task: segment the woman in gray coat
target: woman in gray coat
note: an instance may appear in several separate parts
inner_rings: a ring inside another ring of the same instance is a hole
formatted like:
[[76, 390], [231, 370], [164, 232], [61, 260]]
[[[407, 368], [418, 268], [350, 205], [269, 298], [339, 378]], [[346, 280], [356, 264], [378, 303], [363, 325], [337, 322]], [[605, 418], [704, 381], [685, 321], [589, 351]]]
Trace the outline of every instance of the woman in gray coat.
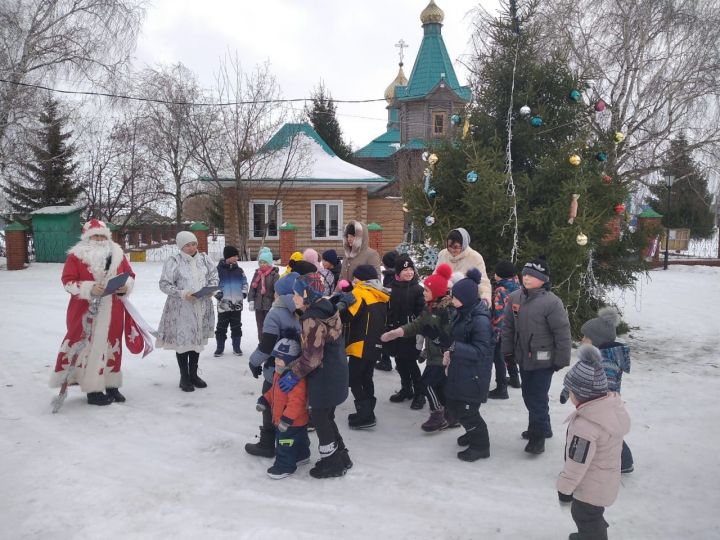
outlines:
[[161, 291], [168, 295], [159, 325], [156, 347], [175, 350], [181, 377], [179, 386], [183, 391], [190, 392], [197, 388], [204, 388], [208, 385], [197, 375], [199, 355], [214, 333], [215, 319], [211, 295], [198, 298], [192, 294], [205, 287], [217, 286], [219, 281], [216, 266], [207, 254], [198, 252], [196, 235], [188, 231], [180, 231], [176, 237], [176, 244], [181, 252], [165, 261], [159, 284]]

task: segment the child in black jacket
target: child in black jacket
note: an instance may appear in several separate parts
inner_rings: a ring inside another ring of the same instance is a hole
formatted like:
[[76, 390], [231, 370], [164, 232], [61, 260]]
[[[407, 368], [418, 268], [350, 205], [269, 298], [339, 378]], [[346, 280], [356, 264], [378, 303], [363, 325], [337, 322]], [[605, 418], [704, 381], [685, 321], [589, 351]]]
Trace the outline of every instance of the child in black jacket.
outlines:
[[479, 411], [480, 405], [487, 400], [492, 368], [493, 340], [489, 310], [478, 297], [477, 288], [481, 278], [480, 271], [474, 268], [468, 271], [466, 278], [458, 281], [452, 288], [453, 304], [457, 310], [452, 320], [451, 335], [440, 339], [442, 345], [445, 350], [443, 362], [448, 368], [448, 378], [446, 385], [447, 406], [466, 430], [465, 434], [458, 438], [458, 444], [470, 446], [465, 450], [458, 452], [457, 457], [465, 462], [490, 457], [488, 428]]
[[[397, 251], [393, 250], [384, 254], [382, 258], [382, 263], [383, 267], [382, 274], [382, 283], [384, 288], [389, 288], [395, 277], [395, 263], [396, 259], [399, 255]], [[392, 371], [392, 367], [391, 354], [389, 354], [388, 349], [384, 347], [380, 359], [376, 362], [375, 369], [383, 371]]]
[[[386, 324], [388, 330], [394, 330], [410, 323], [422, 313], [425, 304], [423, 296], [423, 288], [419, 284], [413, 261], [407, 254], [401, 254], [395, 260], [395, 278], [390, 284], [391, 291]], [[396, 366], [401, 378], [401, 389], [390, 397], [390, 401], [394, 403], [400, 403], [407, 399], [412, 399], [411, 409], [421, 410], [425, 403], [424, 389], [421, 380], [420, 370], [417, 362], [419, 355], [415, 336], [400, 338], [385, 344], [385, 349], [390, 355], [395, 357]]]

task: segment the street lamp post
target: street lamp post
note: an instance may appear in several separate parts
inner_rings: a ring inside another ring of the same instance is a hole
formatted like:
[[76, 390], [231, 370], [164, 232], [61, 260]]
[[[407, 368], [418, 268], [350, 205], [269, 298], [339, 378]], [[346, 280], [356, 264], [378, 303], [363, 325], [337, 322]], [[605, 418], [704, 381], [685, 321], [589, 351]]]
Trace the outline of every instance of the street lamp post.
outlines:
[[670, 230], [669, 225], [670, 213], [671, 195], [671, 191], [673, 184], [675, 180], [674, 176], [668, 174], [665, 177], [665, 181], [667, 189], [666, 221], [666, 234], [665, 245], [664, 260], [663, 269], [666, 270], [668, 269], [669, 244], [669, 232]]

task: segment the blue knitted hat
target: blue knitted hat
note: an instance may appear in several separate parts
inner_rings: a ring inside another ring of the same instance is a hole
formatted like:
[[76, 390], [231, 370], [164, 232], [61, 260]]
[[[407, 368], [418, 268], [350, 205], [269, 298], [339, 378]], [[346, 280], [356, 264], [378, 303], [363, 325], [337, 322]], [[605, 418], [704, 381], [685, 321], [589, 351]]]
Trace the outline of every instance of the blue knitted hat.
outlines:
[[276, 293], [280, 296], [288, 295], [293, 293], [293, 287], [299, 275], [299, 274], [292, 272], [287, 274], [278, 280], [275, 285], [274, 289]]

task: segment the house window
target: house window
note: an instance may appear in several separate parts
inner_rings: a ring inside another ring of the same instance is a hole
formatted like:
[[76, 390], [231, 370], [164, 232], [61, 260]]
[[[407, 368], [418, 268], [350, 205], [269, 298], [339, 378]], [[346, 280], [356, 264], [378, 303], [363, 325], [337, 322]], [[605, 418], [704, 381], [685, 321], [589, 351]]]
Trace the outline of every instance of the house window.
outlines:
[[[275, 205], [274, 201], [262, 200], [252, 200], [250, 203], [250, 234], [252, 239], [262, 239], [264, 235], [266, 239], [278, 239], [278, 223], [281, 222], [282, 210], [281, 202]], [[267, 235], [264, 234], [267, 226]]]
[[434, 135], [437, 136], [443, 135], [445, 132], [445, 113], [433, 113], [433, 125]]
[[343, 221], [343, 201], [311, 201], [312, 215], [312, 239], [341, 239], [341, 232], [340, 228]]

